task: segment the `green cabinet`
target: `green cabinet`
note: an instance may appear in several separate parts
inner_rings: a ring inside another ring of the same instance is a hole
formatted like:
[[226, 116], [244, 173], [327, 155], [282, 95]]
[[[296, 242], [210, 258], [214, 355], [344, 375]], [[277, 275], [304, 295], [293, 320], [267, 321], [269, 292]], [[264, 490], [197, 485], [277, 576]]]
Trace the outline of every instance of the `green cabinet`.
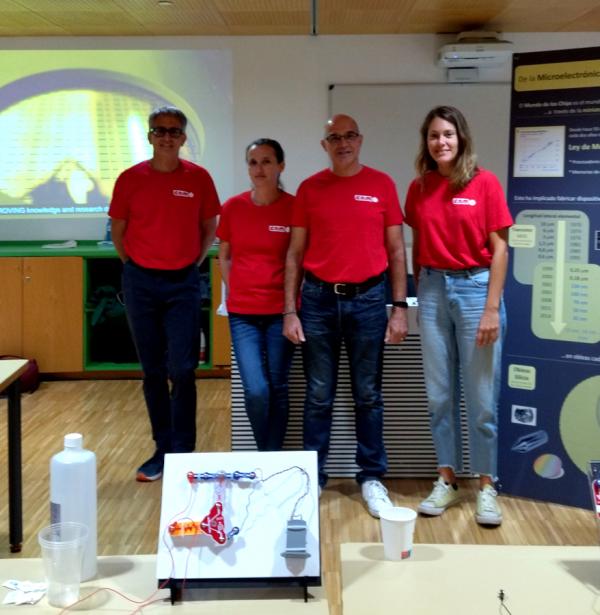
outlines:
[[[55, 352], [57, 357], [47, 356], [40, 368], [45, 372], [59, 372], [64, 371], [89, 373], [139, 371], [140, 367], [128, 325], [121, 292], [121, 277], [122, 265], [114, 248], [100, 246], [94, 241], [79, 241], [76, 247], [65, 249], [44, 249], [41, 242], [0, 242], [0, 272], [16, 272], [13, 276], [20, 284], [22, 261], [46, 263], [49, 268], [44, 278], [53, 280], [52, 271], [62, 271], [64, 262], [77, 261], [79, 274], [71, 280], [63, 279], [64, 287], [70, 289], [68, 304], [72, 312], [70, 317], [61, 319], [61, 339], [77, 338], [83, 341], [75, 351], [77, 360], [66, 366], [58, 365], [57, 360], [64, 355], [59, 344], [53, 344], [48, 352]], [[228, 376], [230, 367], [230, 338], [226, 319], [214, 314], [221, 300], [221, 282], [216, 248], [212, 248], [201, 267], [202, 289], [203, 294], [201, 351], [198, 360], [199, 375], [214, 376]], [[3, 323], [26, 323], [22, 301], [0, 301], [0, 316], [5, 311]], [[11, 291], [11, 297], [22, 297], [20, 287]], [[22, 347], [19, 338], [10, 351], [14, 353]], [[12, 329], [20, 328], [11, 324]]]
[[[113, 257], [85, 257], [84, 262], [85, 281], [84, 334], [84, 369], [98, 371], [115, 370], [135, 370], [140, 368], [131, 334], [128, 325], [121, 287], [121, 277], [122, 265], [120, 259]], [[201, 265], [202, 305], [202, 330], [200, 354], [198, 358], [199, 369], [209, 369], [213, 367], [210, 341], [211, 337], [212, 304], [210, 272], [210, 257]]]

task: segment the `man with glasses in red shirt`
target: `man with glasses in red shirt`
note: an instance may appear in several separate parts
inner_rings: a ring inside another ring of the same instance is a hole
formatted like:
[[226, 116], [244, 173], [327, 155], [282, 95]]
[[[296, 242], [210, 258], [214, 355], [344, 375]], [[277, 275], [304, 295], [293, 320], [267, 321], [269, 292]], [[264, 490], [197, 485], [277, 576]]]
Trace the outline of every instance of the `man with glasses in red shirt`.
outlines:
[[[405, 251], [401, 225], [403, 218], [394, 182], [389, 176], [359, 163], [359, 156], [363, 138], [354, 119], [346, 115], [336, 115], [327, 122], [322, 147], [329, 156], [331, 167], [308, 178], [299, 188], [293, 210], [291, 240], [286, 261], [284, 335], [296, 344], [302, 344], [305, 374], [307, 383], [304, 416], [304, 449], [318, 451], [319, 481], [321, 488], [326, 484], [327, 476], [324, 470], [329, 447], [333, 405], [336, 391], [340, 345], [344, 342], [348, 357], [355, 409], [355, 427], [357, 442], [356, 462], [360, 469], [356, 477], [369, 512], [377, 518], [382, 509], [392, 504], [380, 480], [388, 467], [383, 438], [382, 368], [384, 343], [402, 342], [407, 333], [406, 274]], [[385, 280], [387, 274], [391, 283], [393, 306], [391, 317], [387, 318]], [[302, 282], [300, 313], [296, 314], [297, 296]]]
[[155, 443], [155, 453], [137, 469], [137, 481], [154, 481], [162, 476], [165, 453], [191, 452], [195, 449], [196, 431], [196, 396], [195, 373], [199, 360], [200, 344], [201, 293], [198, 267], [214, 240], [220, 204], [213, 180], [204, 168], [179, 158], [179, 153], [186, 140], [187, 117], [176, 107], [161, 107], [150, 113], [148, 139], [153, 149], [153, 157], [128, 169], [117, 178], [109, 211], [113, 243], [123, 263], [122, 285], [128, 319], [143, 372], [143, 389]]

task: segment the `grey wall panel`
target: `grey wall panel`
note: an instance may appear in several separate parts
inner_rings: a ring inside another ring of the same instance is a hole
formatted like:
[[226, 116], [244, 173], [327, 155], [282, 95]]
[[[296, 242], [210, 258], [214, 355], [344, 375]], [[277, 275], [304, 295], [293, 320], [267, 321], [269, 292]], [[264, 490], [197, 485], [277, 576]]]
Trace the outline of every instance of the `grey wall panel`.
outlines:
[[[384, 433], [389, 465], [387, 477], [421, 477], [434, 476], [437, 472], [436, 456], [430, 433], [425, 390], [422, 369], [420, 342], [418, 334], [413, 334], [401, 345], [385, 346], [383, 388], [385, 406]], [[330, 453], [327, 466], [330, 477], [353, 477], [358, 469], [354, 462], [356, 442], [354, 434], [354, 416], [347, 359], [344, 350], [342, 353], [334, 412]], [[302, 417], [305, 385], [299, 348], [295, 355], [290, 376], [290, 415], [285, 447], [291, 450], [302, 448]], [[254, 438], [245, 413], [242, 387], [234, 355], [232, 358], [232, 451], [255, 450]], [[463, 406], [461, 419], [463, 430], [463, 449], [465, 453], [465, 475], [470, 475], [470, 465], [466, 423]]]

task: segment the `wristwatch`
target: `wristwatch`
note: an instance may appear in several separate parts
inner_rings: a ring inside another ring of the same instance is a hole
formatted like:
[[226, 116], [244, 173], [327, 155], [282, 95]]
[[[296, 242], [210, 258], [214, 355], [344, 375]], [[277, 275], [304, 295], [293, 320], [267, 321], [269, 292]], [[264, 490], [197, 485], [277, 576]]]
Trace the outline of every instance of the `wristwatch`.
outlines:
[[406, 309], [408, 308], [408, 303], [405, 301], [392, 301], [392, 306], [394, 307]]

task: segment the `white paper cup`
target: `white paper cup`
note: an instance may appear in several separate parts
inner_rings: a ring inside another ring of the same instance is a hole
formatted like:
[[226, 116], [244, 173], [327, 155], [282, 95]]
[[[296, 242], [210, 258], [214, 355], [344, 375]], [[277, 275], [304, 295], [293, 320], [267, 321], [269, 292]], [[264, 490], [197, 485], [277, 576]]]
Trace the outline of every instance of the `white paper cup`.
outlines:
[[417, 513], [412, 509], [404, 507], [391, 507], [380, 511], [380, 519], [382, 536], [384, 547], [384, 554], [386, 559], [397, 561], [406, 559], [411, 556], [413, 545], [413, 537]]
[[84, 548], [87, 540], [88, 528], [83, 524], [72, 522], [62, 522], [45, 527], [38, 533], [38, 538], [41, 549], [45, 574], [48, 584], [47, 598], [49, 605], [57, 607], [65, 607], [71, 605], [79, 600], [79, 596]]

